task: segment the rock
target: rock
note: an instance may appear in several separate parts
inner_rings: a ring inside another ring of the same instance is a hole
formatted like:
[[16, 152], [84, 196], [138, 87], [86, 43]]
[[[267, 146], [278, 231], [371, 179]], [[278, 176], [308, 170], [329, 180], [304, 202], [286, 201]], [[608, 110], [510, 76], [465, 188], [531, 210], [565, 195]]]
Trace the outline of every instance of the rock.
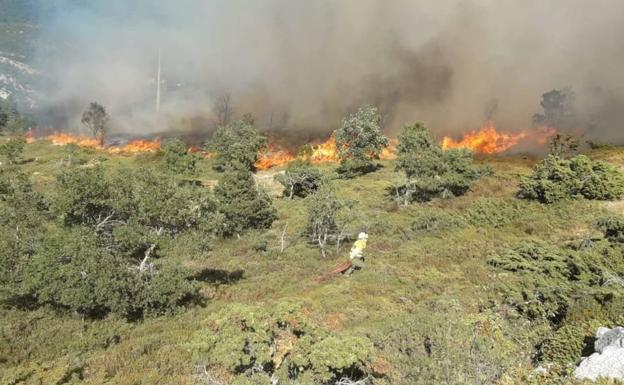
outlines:
[[594, 380], [600, 378], [624, 380], [624, 328], [620, 327], [612, 329], [604, 328], [599, 328], [596, 334], [597, 339], [594, 345], [595, 353], [581, 361], [574, 373], [577, 379]]

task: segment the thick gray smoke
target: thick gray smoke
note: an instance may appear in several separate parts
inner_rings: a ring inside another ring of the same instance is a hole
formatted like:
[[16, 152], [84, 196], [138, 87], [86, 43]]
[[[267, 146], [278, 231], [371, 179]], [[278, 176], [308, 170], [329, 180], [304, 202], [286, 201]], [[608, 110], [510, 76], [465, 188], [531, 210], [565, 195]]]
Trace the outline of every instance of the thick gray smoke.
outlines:
[[[96, 0], [87, 2], [66, 1], [44, 20], [42, 38], [47, 48], [40, 56], [40, 64], [50, 80], [45, 85], [48, 105], [73, 128], [78, 126], [78, 115], [90, 101], [98, 101], [109, 108], [116, 130], [138, 135], [165, 130], [191, 130], [207, 134], [215, 118], [214, 101], [228, 93], [237, 114], [253, 113], [261, 129], [289, 133], [302, 138], [333, 130], [347, 112], [364, 103], [378, 105], [386, 115], [386, 128], [391, 134], [407, 122], [424, 121], [437, 133], [457, 133], [477, 128], [489, 117], [507, 131], [529, 127], [533, 114], [539, 111], [542, 92], [570, 86], [575, 90], [579, 130], [592, 126], [590, 134], [605, 139], [624, 139], [618, 125], [624, 118], [624, 43], [624, 2], [617, 0], [446, 0], [440, 1], [418, 0], [257, 0]], [[162, 109], [159, 118], [155, 113], [156, 78], [158, 50], [162, 51]]]

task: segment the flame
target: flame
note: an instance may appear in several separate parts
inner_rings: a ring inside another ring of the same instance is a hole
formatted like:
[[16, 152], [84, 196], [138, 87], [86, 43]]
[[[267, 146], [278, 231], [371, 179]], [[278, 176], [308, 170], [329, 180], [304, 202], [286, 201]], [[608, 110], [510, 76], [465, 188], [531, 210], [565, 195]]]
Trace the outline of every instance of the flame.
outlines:
[[[105, 150], [112, 154], [118, 154], [122, 153], [129, 154], [134, 153], [157, 152], [161, 147], [161, 143], [160, 139], [148, 140], [137, 139], [139, 140], [134, 140], [122, 146], [117, 146], [107, 147]], [[62, 146], [71, 144], [75, 144], [81, 147], [99, 149], [104, 149], [100, 144], [98, 140], [95, 139], [72, 134], [55, 132], [47, 137], [55, 146]]]
[[274, 167], [278, 167], [290, 163], [297, 158], [288, 151], [283, 149], [276, 145], [269, 145], [267, 149], [260, 154], [255, 164], [255, 167], [260, 170], [266, 170]]
[[134, 140], [121, 147], [109, 147], [107, 150], [111, 153], [124, 153], [128, 154], [137, 153], [156, 152], [160, 150], [161, 146], [161, 142], [160, 139], [150, 140]]
[[338, 162], [339, 160], [335, 137], [332, 135], [329, 139], [322, 143], [316, 145], [312, 145], [311, 149], [311, 153], [308, 157], [308, 160], [312, 163], [316, 164], [328, 162]]
[[75, 144], [81, 147], [96, 148], [101, 148], [99, 141], [95, 139], [83, 137], [71, 134], [55, 132], [47, 137], [55, 146], [62, 146], [70, 144]]
[[474, 131], [463, 136], [462, 140], [456, 141], [449, 137], [444, 137], [442, 144], [443, 149], [462, 148], [466, 148], [478, 153], [485, 154], [495, 154], [505, 152], [516, 145], [528, 136], [528, 132], [522, 132], [517, 134], [503, 133], [498, 132], [493, 121], [489, 121], [478, 131]]

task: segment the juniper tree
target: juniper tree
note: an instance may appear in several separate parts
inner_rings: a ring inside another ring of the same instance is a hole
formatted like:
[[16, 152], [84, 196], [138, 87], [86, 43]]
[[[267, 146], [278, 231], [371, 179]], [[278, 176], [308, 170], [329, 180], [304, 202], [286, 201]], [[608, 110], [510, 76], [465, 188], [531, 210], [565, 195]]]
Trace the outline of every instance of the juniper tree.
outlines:
[[254, 165], [257, 159], [259, 150], [267, 146], [266, 138], [262, 136], [248, 119], [243, 119], [218, 128], [211, 141], [207, 146], [207, 149], [215, 153], [214, 165], [214, 169], [220, 172], [223, 172], [235, 166], [243, 168], [247, 170], [254, 170]]
[[381, 131], [382, 118], [377, 108], [372, 106], [364, 106], [359, 109], [353, 114], [344, 119], [340, 128], [334, 131], [334, 136], [336, 140], [336, 145], [341, 163], [339, 172], [346, 177], [351, 177], [364, 174], [374, 170], [376, 166], [374, 161], [379, 158], [381, 151], [389, 145], [389, 140]]
[[180, 174], [194, 174], [196, 170], [196, 164], [199, 159], [198, 155], [189, 152], [185, 143], [180, 140], [176, 139], [165, 142], [161, 150], [163, 157], [163, 161], [167, 169], [172, 172]]
[[224, 215], [224, 233], [227, 236], [238, 235], [244, 231], [250, 229], [259, 229], [270, 228], [277, 217], [277, 213], [268, 194], [257, 188], [252, 172], [241, 166], [235, 165], [224, 172], [218, 183], [214, 190], [214, 193], [219, 205], [220, 212]]
[[292, 199], [296, 196], [304, 198], [309, 195], [315, 193], [320, 187], [323, 177], [321, 172], [309, 163], [301, 161], [296, 161], [290, 163], [284, 173], [276, 175], [275, 179], [284, 187], [283, 196]]
[[403, 172], [405, 176], [405, 183], [395, 187], [395, 193], [405, 206], [414, 199], [425, 201], [437, 196], [445, 197], [462, 195], [469, 189], [474, 180], [480, 176], [483, 171], [474, 166], [471, 152], [464, 149], [457, 149], [443, 150], [432, 138], [426, 127], [421, 122], [404, 127], [399, 137], [399, 143], [397, 149], [397, 170]]

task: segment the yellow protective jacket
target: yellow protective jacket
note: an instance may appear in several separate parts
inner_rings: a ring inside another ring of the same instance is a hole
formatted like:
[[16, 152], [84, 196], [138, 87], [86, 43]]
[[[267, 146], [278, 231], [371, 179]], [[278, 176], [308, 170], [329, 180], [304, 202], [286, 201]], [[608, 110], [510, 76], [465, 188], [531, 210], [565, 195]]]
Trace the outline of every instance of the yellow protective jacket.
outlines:
[[351, 249], [350, 253], [350, 257], [351, 259], [358, 258], [362, 258], [363, 251], [366, 249], [367, 245], [367, 240], [365, 239], [360, 239], [356, 241], [355, 241]]

